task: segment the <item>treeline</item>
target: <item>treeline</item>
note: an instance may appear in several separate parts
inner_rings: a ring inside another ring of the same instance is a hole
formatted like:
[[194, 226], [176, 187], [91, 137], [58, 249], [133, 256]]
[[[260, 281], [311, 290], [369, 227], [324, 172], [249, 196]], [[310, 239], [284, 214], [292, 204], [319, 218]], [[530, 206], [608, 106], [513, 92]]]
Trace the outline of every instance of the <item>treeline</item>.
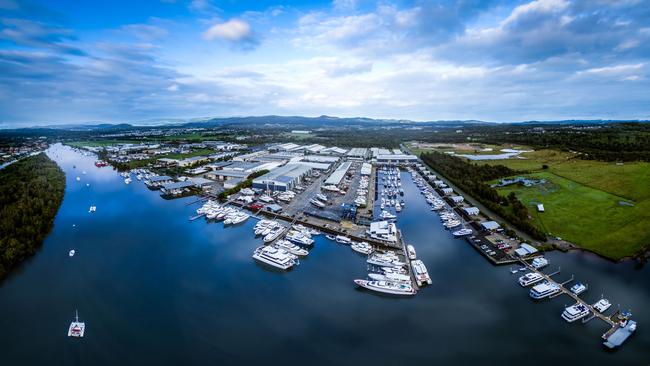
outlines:
[[64, 196], [65, 182], [65, 175], [59, 167], [43, 153], [24, 159], [11, 165], [0, 171], [0, 279], [4, 278], [8, 273], [20, 263], [35, 253], [52, 227], [54, 219]]
[[[504, 197], [500, 196], [497, 191], [485, 182], [492, 180], [514, 175], [522, 172], [514, 170], [502, 165], [479, 165], [471, 164], [460, 158], [451, 155], [433, 151], [421, 155], [421, 159], [432, 168], [444, 176], [466, 193], [477, 199], [482, 205], [495, 212], [515, 226], [532, 237], [539, 240], [545, 240], [547, 235], [530, 222], [528, 209], [514, 194]], [[511, 210], [506, 208], [511, 205]]]
[[235, 187], [225, 190], [218, 195], [219, 200], [225, 200], [229, 196], [233, 194], [237, 193], [244, 188], [248, 188], [252, 186], [252, 181], [256, 178], [268, 173], [270, 170], [260, 170], [249, 175], [246, 180], [243, 181], [236, 185]]

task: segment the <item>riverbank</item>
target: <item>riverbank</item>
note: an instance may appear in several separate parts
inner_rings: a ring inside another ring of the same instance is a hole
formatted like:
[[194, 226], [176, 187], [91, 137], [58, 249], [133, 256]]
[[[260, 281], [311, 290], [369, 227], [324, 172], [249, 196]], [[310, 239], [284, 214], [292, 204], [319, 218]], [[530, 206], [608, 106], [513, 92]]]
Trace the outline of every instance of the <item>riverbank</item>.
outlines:
[[44, 239], [52, 228], [54, 219], [63, 200], [65, 185], [65, 175], [55, 162], [48, 158], [44, 152], [20, 160], [0, 170], [0, 280], [4, 279], [7, 274], [21, 263], [33, 255], [41, 245]]

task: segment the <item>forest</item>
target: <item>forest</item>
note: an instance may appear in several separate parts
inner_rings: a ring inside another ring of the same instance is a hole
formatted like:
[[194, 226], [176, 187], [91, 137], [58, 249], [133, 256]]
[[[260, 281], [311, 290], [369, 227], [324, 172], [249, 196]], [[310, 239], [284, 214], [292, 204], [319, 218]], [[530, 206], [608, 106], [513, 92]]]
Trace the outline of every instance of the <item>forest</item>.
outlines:
[[448, 179], [466, 193], [475, 198], [485, 206], [518, 228], [532, 237], [539, 240], [546, 240], [546, 235], [530, 222], [528, 209], [517, 198], [514, 194], [504, 197], [500, 196], [497, 191], [485, 182], [496, 179], [523, 173], [501, 165], [477, 165], [469, 163], [462, 159], [448, 154], [433, 151], [421, 154], [421, 159], [434, 170]]
[[0, 280], [5, 278], [9, 272], [35, 253], [52, 228], [54, 219], [64, 196], [65, 182], [65, 175], [55, 162], [48, 158], [45, 154], [41, 153], [21, 160], [7, 167], [0, 171]]

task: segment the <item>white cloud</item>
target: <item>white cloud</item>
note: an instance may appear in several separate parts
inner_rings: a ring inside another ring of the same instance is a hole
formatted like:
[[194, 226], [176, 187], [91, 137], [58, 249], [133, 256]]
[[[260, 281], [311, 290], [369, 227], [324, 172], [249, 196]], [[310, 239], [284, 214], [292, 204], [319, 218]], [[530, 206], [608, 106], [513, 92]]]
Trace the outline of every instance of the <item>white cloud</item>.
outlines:
[[232, 19], [225, 22], [216, 24], [210, 27], [203, 35], [204, 39], [209, 40], [221, 39], [231, 42], [239, 42], [247, 39], [252, 36], [252, 31], [250, 25], [246, 22], [240, 19]]

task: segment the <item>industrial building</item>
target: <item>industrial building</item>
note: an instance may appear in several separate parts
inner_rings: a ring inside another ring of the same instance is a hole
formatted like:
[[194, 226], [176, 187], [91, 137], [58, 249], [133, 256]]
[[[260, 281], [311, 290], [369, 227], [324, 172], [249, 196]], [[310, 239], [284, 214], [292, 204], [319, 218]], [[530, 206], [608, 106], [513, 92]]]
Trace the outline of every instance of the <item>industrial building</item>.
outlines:
[[305, 164], [299, 163], [290, 163], [264, 175], [254, 179], [252, 184], [253, 188], [276, 191], [285, 191], [293, 189], [297, 185], [307, 176], [311, 175], [313, 168]]
[[338, 186], [341, 182], [350, 167], [352, 163], [350, 162], [343, 162], [327, 179], [324, 183], [324, 185], [331, 185]]

